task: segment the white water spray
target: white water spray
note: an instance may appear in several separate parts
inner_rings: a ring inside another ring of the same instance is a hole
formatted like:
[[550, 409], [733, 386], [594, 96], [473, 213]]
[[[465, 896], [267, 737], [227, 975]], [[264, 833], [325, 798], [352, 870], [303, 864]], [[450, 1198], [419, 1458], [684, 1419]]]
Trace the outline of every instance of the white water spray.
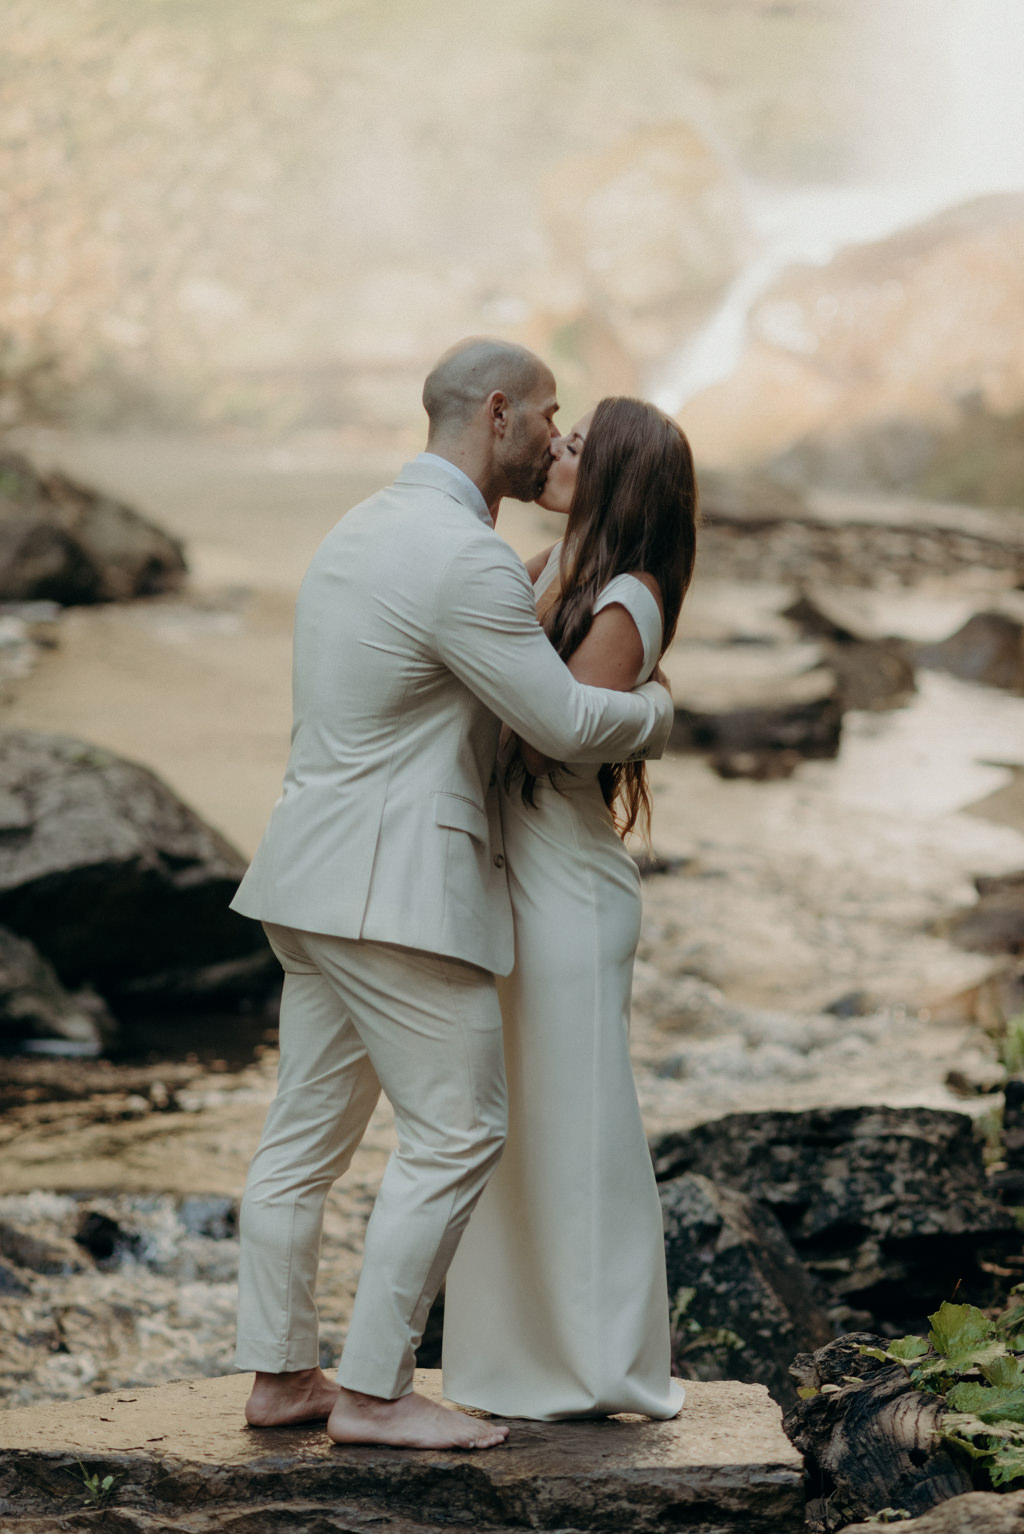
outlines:
[[784, 268], [794, 264], [825, 264], [847, 245], [877, 240], [975, 196], [1024, 187], [1024, 0], [889, 0], [872, 43], [884, 65], [889, 90], [881, 89], [873, 130], [882, 169], [871, 181], [851, 187], [813, 186], [787, 190], [747, 184], [747, 213], [759, 252], [729, 287], [716, 313], [650, 381], [649, 392], [659, 406], [674, 415], [695, 394], [732, 373], [742, 356], [751, 308]]

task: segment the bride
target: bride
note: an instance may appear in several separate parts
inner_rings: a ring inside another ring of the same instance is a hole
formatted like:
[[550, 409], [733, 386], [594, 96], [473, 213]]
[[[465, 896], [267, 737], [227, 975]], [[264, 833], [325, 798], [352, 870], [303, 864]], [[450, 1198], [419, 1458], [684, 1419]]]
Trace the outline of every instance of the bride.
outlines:
[[[668, 1419], [682, 1406], [683, 1388], [670, 1377], [669, 1319], [660, 1205], [630, 1065], [628, 1039], [632, 970], [640, 927], [640, 878], [621, 835], [649, 827], [650, 803], [644, 763], [561, 765], [512, 740], [504, 758], [503, 831], [516, 935], [516, 968], [499, 986], [504, 1025], [510, 1123], [504, 1155], [472, 1216], [447, 1277], [443, 1385], [450, 1400], [497, 1414], [541, 1420], [631, 1412]], [[608, 398], [562, 439], [539, 504], [568, 515], [565, 539], [529, 563], [545, 632], [579, 681], [625, 691], [648, 678], [672, 637], [694, 566], [697, 492], [689, 443], [675, 422], [651, 405], [630, 398]]]

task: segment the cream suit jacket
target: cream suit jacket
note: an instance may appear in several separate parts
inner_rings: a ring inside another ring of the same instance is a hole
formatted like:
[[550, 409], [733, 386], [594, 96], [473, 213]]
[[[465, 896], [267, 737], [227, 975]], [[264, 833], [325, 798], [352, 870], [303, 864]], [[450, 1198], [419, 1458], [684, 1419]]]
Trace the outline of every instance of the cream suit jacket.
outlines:
[[532, 587], [521, 561], [482, 519], [455, 475], [438, 466], [414, 461], [390, 485], [350, 511], [322, 542], [299, 589], [295, 622], [292, 747], [282, 791], [258, 850], [232, 904], [244, 915], [303, 930], [415, 947], [507, 974], [513, 965], [513, 925], [504, 869], [494, 770], [500, 720], [556, 760], [620, 760], [662, 753], [672, 725], [671, 698], [655, 683], [622, 694], [577, 684], [548, 642], [537, 621]]

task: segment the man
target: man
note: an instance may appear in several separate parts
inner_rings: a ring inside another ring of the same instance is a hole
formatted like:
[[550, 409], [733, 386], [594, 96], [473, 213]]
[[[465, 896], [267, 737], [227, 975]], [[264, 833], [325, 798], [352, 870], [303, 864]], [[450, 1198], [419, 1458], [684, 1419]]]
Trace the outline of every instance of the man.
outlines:
[[[322, 542], [303, 581], [296, 608], [292, 749], [282, 795], [233, 906], [262, 921], [286, 973], [282, 1000], [279, 1081], [242, 1203], [238, 1367], [257, 1372], [246, 1418], [259, 1427], [325, 1418], [333, 1440], [434, 1448], [494, 1446], [508, 1429], [438, 1406], [412, 1391], [415, 1346], [469, 1214], [500, 1154], [506, 1129], [501, 1027], [493, 976], [512, 969], [513, 938], [493, 774], [501, 720], [553, 759], [619, 760], [663, 751], [672, 722], [671, 699], [655, 682], [626, 694], [581, 686], [573, 679], [538, 625], [531, 586], [521, 562], [492, 530], [502, 496], [530, 500], [540, 491], [553, 456], [555, 383], [544, 363], [521, 347], [476, 337], [447, 351], [425, 381], [428, 447], [390, 486], [351, 511]], [[351, 1159], [382, 1089], [393, 1105], [399, 1144], [387, 1167], [366, 1233], [364, 1261], [336, 1386], [320, 1371], [314, 1291], [324, 1199]]]

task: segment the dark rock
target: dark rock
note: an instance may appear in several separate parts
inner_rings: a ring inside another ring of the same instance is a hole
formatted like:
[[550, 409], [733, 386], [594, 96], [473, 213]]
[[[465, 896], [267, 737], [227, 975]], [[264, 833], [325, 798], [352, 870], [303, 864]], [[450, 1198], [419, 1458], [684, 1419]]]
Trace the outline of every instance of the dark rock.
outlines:
[[1006, 1081], [1004, 1089], [1004, 1107], [1002, 1123], [1002, 1150], [1007, 1169], [1019, 1172], [1024, 1171], [1024, 1079], [1014, 1076]]
[[126, 1256], [134, 1256], [138, 1254], [141, 1244], [138, 1234], [124, 1229], [117, 1221], [101, 1211], [86, 1209], [82, 1212], [74, 1239], [84, 1249], [101, 1265], [115, 1265]]
[[[899, 1523], [899, 1530], [908, 1534], [1024, 1534], [1024, 1491], [1003, 1493], [985, 1492], [970, 1492], [950, 1499], [917, 1518]], [[843, 1534], [878, 1534], [878, 1522], [858, 1523], [848, 1526]]]
[[0, 1260], [0, 1298], [17, 1297], [24, 1297], [31, 1292], [30, 1287], [22, 1280], [15, 1267], [8, 1262]]
[[1008, 690], [1015, 693], [1024, 693], [1024, 620], [1019, 616], [1007, 613], [987, 611], [973, 615], [964, 626], [948, 639], [938, 643], [916, 646], [916, 655], [919, 665], [948, 672], [962, 679]]
[[827, 662], [838, 678], [845, 708], [874, 711], [883, 711], [903, 706], [916, 691], [911, 647], [898, 637], [875, 633], [871, 616], [848, 593], [839, 594], [826, 588], [805, 589], [782, 615], [799, 625], [805, 635], [825, 641]]
[[943, 932], [960, 946], [975, 952], [1018, 955], [1024, 954], [1024, 871], [1003, 876], [981, 876], [974, 881], [980, 897], [975, 905], [942, 923]]
[[942, 1401], [913, 1387], [903, 1368], [860, 1355], [859, 1345], [885, 1346], [885, 1341], [870, 1334], [856, 1333], [839, 1338], [812, 1355], [800, 1355], [792, 1370], [802, 1389], [819, 1392], [798, 1402], [783, 1418], [788, 1437], [804, 1456], [808, 1492], [807, 1523], [810, 1534], [829, 1534], [889, 1506], [917, 1515], [971, 1489], [970, 1471], [934, 1433], [944, 1408]]
[[[708, 753], [716, 770], [724, 777], [786, 777], [803, 758], [833, 758], [838, 754], [842, 723], [843, 704], [835, 673], [821, 667], [802, 674], [780, 675], [768, 686], [758, 677], [752, 686], [724, 689], [720, 701], [713, 703], [705, 696], [689, 698], [685, 691], [678, 698], [670, 749]], [[750, 701], [749, 695], [756, 692], [758, 701]]]
[[29, 1039], [59, 1038], [101, 1046], [115, 1038], [117, 1026], [101, 998], [87, 987], [71, 995], [62, 986], [51, 965], [46, 962], [30, 942], [17, 936], [5, 927], [0, 927], [0, 1041], [13, 1042]]
[[633, 854], [633, 859], [642, 878], [674, 874], [685, 868], [692, 860], [688, 857], [672, 855], [664, 856], [651, 849], [643, 849]]
[[187, 569], [181, 544], [122, 503], [84, 487], [60, 473], [41, 474], [19, 455], [0, 454], [0, 600], [17, 601], [46, 598], [66, 605], [137, 598], [179, 588]]
[[992, 1286], [980, 1265], [987, 1253], [1019, 1248], [1019, 1234], [1008, 1211], [994, 1200], [986, 1180], [981, 1146], [968, 1115], [947, 1111], [878, 1107], [731, 1115], [658, 1140], [652, 1148], [657, 1176], [663, 1182], [694, 1170], [771, 1207], [800, 1257], [842, 1316], [848, 1307], [905, 1330], [920, 1329], [924, 1317], [960, 1285], [959, 1297], [984, 1299]]
[[676, 1371], [688, 1378], [733, 1379], [766, 1385], [778, 1401], [789, 1402], [794, 1395], [788, 1367], [796, 1351], [821, 1345], [831, 1332], [806, 1273], [777, 1219], [767, 1207], [690, 1172], [661, 1185], [670, 1304], [674, 1312], [673, 1361]]
[[834, 643], [828, 647], [828, 662], [838, 678], [845, 708], [878, 712], [891, 710], [904, 706], [917, 690], [910, 646], [899, 638], [876, 641]]
[[83, 1264], [80, 1253], [72, 1242], [60, 1238], [42, 1239], [12, 1222], [0, 1220], [0, 1253], [17, 1267], [45, 1275], [60, 1276], [82, 1270]]
[[0, 919], [36, 945], [54, 967], [64, 986], [92, 983], [115, 1008], [129, 1006], [135, 991], [150, 1006], [167, 1001], [265, 995], [279, 973], [259, 926], [227, 908], [246, 865], [241, 856], [148, 770], [73, 738], [12, 731], [0, 737]]

